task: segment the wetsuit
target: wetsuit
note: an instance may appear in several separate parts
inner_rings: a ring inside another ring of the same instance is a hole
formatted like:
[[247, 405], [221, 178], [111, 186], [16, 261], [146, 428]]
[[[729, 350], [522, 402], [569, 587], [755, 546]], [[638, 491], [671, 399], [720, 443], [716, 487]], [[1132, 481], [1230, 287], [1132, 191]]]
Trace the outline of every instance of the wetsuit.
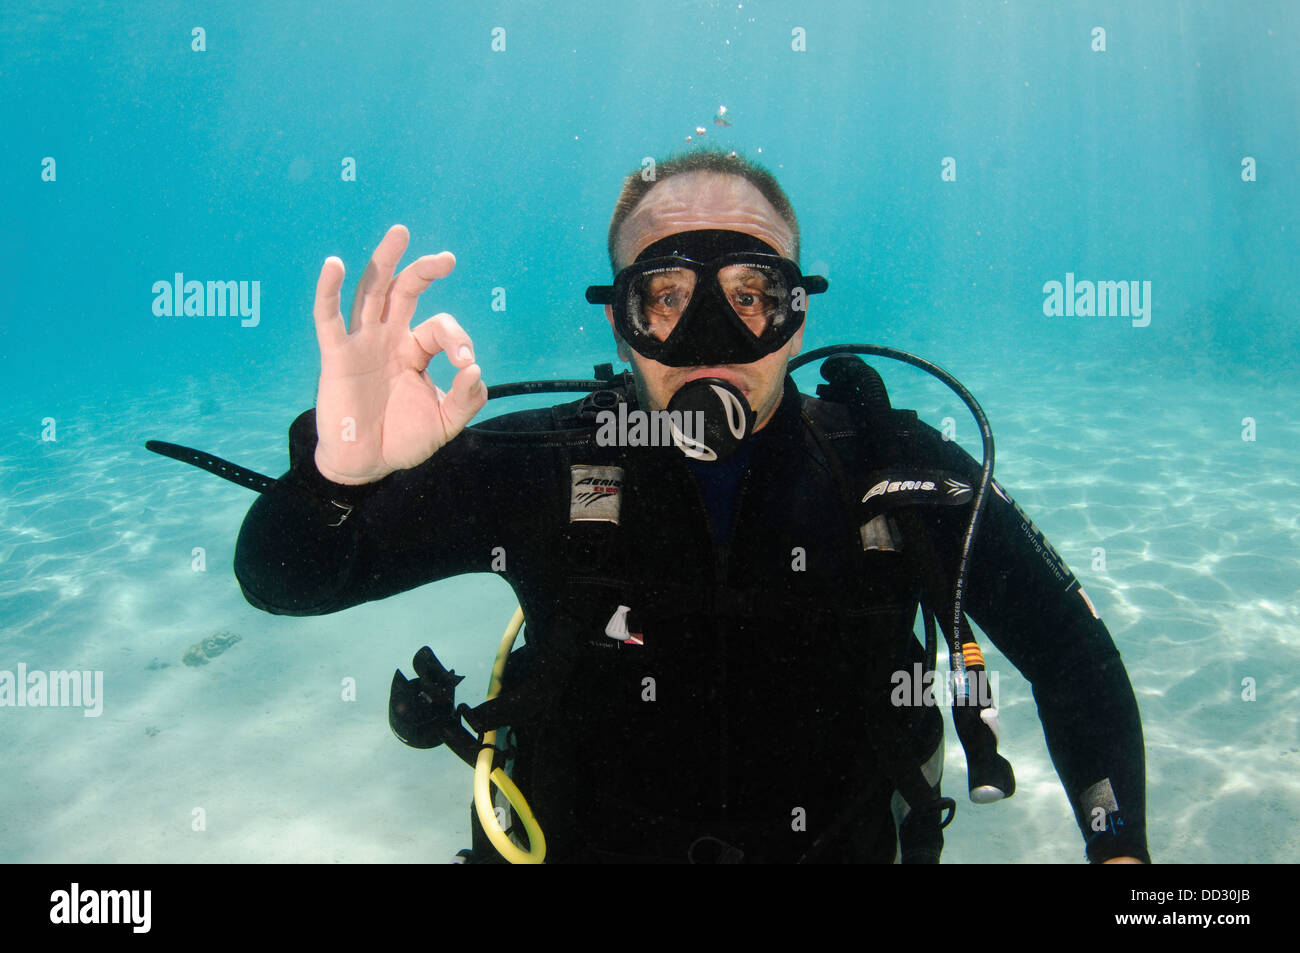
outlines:
[[[913, 631], [925, 557], [951, 580], [970, 508], [926, 507], [867, 548], [852, 513], [861, 468], [838, 459], [854, 428], [841, 406], [800, 394], [788, 377], [783, 400], [768, 425], [751, 439], [744, 465], [700, 474], [674, 447], [598, 448], [591, 429], [555, 440], [556, 428], [569, 428], [575, 405], [509, 414], [468, 429], [424, 463], [361, 488], [332, 484], [314, 468], [315, 412], [303, 413], [290, 428], [290, 472], [252, 505], [239, 535], [234, 570], [249, 603], [265, 611], [293, 615], [327, 614], [457, 574], [499, 569], [525, 609], [527, 646], [509, 676], [523, 684], [542, 646], [560, 646], [549, 703], [519, 726], [516, 774], [548, 839], [548, 860], [679, 861], [691, 858], [797, 861], [816, 843], [819, 861], [891, 861], [896, 850], [890, 794], [862, 725], [895, 718], [921, 732], [921, 712], [881, 706], [896, 671], [909, 671], [924, 655]], [[1067, 570], [1006, 495], [992, 493], [974, 549], [965, 609], [1032, 685], [1050, 751], [1094, 861], [1125, 854], [1146, 860], [1143, 744], [1136, 702], [1115, 646]], [[908, 455], [974, 477], [979, 467], [958, 447], [921, 423], [909, 436]], [[615, 640], [605, 630], [621, 605], [632, 640]], [[354, 506], [346, 521], [298, 489]]]

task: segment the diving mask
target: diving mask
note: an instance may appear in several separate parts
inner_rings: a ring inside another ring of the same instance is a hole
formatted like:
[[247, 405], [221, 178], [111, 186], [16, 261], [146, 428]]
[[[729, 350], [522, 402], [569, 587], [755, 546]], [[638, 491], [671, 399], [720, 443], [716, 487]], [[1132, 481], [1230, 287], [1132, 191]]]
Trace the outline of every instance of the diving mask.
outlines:
[[829, 284], [823, 277], [803, 275], [797, 263], [780, 256], [771, 246], [749, 234], [723, 230], [697, 230], [670, 235], [646, 247], [632, 264], [618, 273], [612, 286], [590, 286], [585, 294], [590, 303], [611, 305], [617, 334], [642, 357], [675, 367], [749, 364], [779, 349], [799, 330], [805, 318], [807, 295], [825, 292]]

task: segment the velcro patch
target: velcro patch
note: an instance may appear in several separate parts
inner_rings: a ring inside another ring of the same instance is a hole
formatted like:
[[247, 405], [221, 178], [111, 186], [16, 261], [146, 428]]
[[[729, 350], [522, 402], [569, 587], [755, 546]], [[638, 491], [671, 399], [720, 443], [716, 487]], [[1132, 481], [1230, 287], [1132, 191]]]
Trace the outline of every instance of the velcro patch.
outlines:
[[897, 551], [897, 543], [889, 525], [886, 516], [882, 514], [877, 516], [859, 528], [863, 551]]
[[571, 471], [570, 522], [589, 521], [604, 521], [618, 524], [619, 520], [624, 472], [621, 467], [573, 465]]
[[1108, 778], [1104, 778], [1085, 789], [1079, 796], [1079, 803], [1082, 813], [1089, 816], [1095, 809], [1100, 808], [1107, 814], [1118, 812], [1117, 800], [1112, 787]]

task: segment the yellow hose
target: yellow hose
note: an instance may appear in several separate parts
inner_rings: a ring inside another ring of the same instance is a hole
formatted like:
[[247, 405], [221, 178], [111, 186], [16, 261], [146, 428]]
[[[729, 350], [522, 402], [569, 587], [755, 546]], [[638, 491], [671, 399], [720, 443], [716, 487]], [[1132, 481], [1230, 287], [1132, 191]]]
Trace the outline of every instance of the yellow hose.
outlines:
[[[523, 795], [502, 768], [492, 768], [495, 751], [496, 729], [485, 733], [476, 764], [474, 786], [476, 812], [481, 826], [493, 845], [506, 860], [513, 864], [541, 864], [544, 860], [546, 848], [544, 836]], [[524, 851], [513, 843], [500, 824], [493, 806], [491, 784], [501, 789], [516, 814], [524, 825], [530, 847], [529, 851]], [[522, 608], [517, 607], [506, 628], [493, 668], [487, 699], [494, 699], [499, 692], [504, 668], [524, 619]]]

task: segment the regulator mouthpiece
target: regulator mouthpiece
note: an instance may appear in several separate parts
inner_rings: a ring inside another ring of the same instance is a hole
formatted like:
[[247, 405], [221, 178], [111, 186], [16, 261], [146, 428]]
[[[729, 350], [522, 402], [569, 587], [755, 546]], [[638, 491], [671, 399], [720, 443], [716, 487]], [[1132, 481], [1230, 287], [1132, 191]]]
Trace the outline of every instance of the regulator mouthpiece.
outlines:
[[744, 396], [732, 383], [716, 378], [701, 378], [687, 383], [676, 392], [668, 406], [674, 443], [687, 457], [704, 462], [721, 461], [732, 455], [753, 431], [756, 416]]

